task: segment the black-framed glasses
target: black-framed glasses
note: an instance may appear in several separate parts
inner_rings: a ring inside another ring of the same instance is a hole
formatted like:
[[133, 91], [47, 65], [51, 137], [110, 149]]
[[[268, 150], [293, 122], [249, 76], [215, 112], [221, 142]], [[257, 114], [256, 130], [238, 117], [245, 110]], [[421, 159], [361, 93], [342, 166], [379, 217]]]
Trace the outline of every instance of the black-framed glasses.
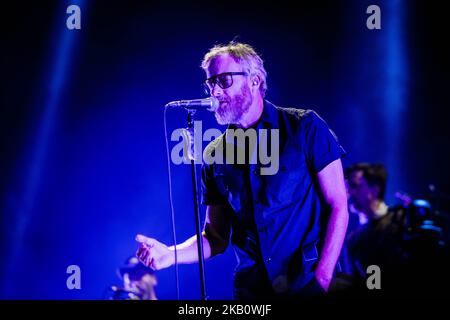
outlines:
[[248, 73], [244, 72], [224, 72], [211, 77], [207, 79], [202, 83], [206, 94], [210, 95], [213, 89], [216, 84], [222, 89], [226, 89], [232, 86], [233, 84], [233, 76], [235, 75], [239, 75], [248, 76]]

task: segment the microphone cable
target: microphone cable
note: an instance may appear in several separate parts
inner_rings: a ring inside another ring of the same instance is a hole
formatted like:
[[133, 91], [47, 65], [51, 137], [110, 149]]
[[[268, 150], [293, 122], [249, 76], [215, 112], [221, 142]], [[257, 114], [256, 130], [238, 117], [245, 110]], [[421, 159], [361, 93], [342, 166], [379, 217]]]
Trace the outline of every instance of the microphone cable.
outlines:
[[174, 246], [175, 262], [176, 284], [177, 300], [180, 300], [179, 287], [179, 272], [178, 267], [177, 248], [176, 227], [174, 209], [173, 202], [172, 185], [171, 170], [170, 159], [169, 146], [167, 130], [166, 115], [167, 108], [164, 106], [164, 128], [166, 148], [167, 160], [168, 178], [169, 194], [169, 198], [171, 213], [172, 230]]

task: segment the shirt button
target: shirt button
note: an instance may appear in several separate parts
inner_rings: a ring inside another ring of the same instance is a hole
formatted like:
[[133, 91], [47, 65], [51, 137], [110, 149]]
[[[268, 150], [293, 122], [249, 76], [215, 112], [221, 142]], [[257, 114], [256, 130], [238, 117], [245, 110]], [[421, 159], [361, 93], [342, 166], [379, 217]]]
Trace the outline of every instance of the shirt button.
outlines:
[[272, 260], [270, 257], [266, 259], [266, 263], [270, 263]]

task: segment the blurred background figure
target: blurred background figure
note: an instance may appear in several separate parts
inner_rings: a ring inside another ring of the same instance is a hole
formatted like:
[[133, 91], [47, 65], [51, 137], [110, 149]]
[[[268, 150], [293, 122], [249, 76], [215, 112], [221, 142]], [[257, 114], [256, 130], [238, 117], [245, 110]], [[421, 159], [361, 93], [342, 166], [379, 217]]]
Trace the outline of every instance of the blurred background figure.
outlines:
[[416, 199], [404, 194], [400, 198], [401, 204], [388, 206], [384, 200], [387, 178], [386, 168], [381, 164], [357, 163], [346, 169], [350, 221], [346, 241], [345, 253], [350, 265], [349, 272], [354, 277], [353, 288], [367, 291], [366, 283], [368, 266], [373, 265], [380, 267], [382, 282], [382, 294], [407, 295], [413, 295], [418, 296], [440, 294], [441, 283], [443, 289], [449, 282], [448, 266], [449, 248], [446, 233], [447, 228], [442, 223], [437, 213], [432, 207], [429, 201], [422, 199]]
[[352, 234], [366, 224], [371, 219], [383, 217], [388, 211], [388, 207], [384, 200], [384, 196], [386, 188], [387, 173], [385, 167], [381, 164], [357, 163], [345, 169], [345, 179], [348, 203], [349, 218], [345, 242], [340, 254], [338, 273], [334, 280], [333, 291], [339, 291], [346, 290], [352, 286], [355, 281], [354, 277], [356, 270], [349, 252], [349, 239]]
[[357, 163], [345, 169], [348, 200], [349, 200], [349, 225], [346, 233], [349, 235], [356, 229], [367, 223], [371, 218], [379, 218], [385, 215], [388, 211], [388, 207], [384, 200], [385, 192], [386, 188], [387, 174], [385, 167], [381, 164]]
[[122, 281], [122, 287], [112, 286], [110, 288], [110, 293], [107, 298], [110, 300], [157, 300], [155, 289], [157, 282], [156, 276], [153, 270], [140, 263], [138, 259], [134, 256], [128, 258], [124, 266], [117, 270], [118, 275]]

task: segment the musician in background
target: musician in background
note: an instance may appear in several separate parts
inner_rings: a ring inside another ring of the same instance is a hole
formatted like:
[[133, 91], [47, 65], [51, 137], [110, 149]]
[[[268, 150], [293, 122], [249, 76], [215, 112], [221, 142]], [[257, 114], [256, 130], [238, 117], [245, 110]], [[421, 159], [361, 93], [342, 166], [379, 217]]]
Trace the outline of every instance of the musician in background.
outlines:
[[115, 286], [111, 287], [113, 294], [110, 300], [157, 300], [155, 289], [157, 282], [156, 276], [153, 270], [143, 265], [134, 255], [133, 257], [128, 258], [125, 265], [117, 270], [119, 276], [123, 283], [123, 287], [121, 288]]
[[383, 296], [409, 296], [414, 297], [439, 295], [441, 290], [441, 284], [449, 283], [448, 266], [448, 244], [445, 243], [442, 229], [436, 224], [431, 206], [427, 201], [419, 199], [413, 200], [409, 203], [391, 206], [387, 206], [384, 200], [387, 178], [387, 172], [383, 165], [379, 164], [357, 163], [346, 170], [349, 200], [358, 213], [366, 217], [367, 222], [351, 231], [348, 235], [346, 243], [350, 257], [356, 282], [355, 288], [368, 292], [366, 281], [368, 277], [367, 268], [372, 265], [378, 266], [381, 271], [381, 288], [378, 292]]
[[356, 261], [349, 251], [349, 240], [352, 234], [363, 227], [372, 219], [376, 220], [386, 215], [388, 211], [388, 207], [384, 201], [384, 197], [387, 177], [387, 173], [383, 165], [379, 164], [357, 163], [345, 169], [345, 182], [347, 194], [349, 216], [345, 242], [342, 248], [335, 280], [330, 291], [337, 292], [347, 291], [355, 282], [355, 276], [357, 280], [360, 274], [366, 274], [359, 269], [363, 268], [353, 262]]
[[365, 224], [372, 219], [379, 219], [386, 215], [388, 211], [388, 207], [384, 201], [384, 197], [386, 188], [387, 174], [385, 167], [381, 164], [356, 163], [345, 170], [347, 191], [349, 199], [349, 225], [347, 230], [349, 234], [356, 229]]

